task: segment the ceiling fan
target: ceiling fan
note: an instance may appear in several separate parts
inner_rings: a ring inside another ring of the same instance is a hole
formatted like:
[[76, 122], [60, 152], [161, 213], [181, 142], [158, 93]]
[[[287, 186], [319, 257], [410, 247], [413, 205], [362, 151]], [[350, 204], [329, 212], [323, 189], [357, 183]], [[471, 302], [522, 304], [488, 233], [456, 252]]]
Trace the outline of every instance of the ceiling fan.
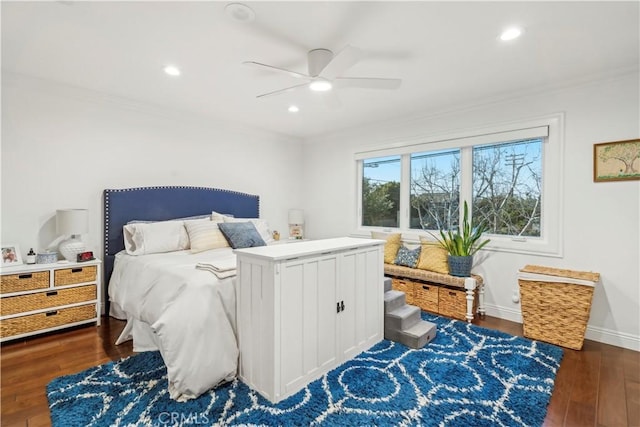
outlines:
[[257, 98], [262, 98], [277, 95], [307, 87], [313, 91], [326, 92], [334, 88], [353, 87], [357, 88], [394, 90], [400, 87], [402, 81], [400, 79], [386, 78], [354, 77], [343, 77], [343, 73], [358, 62], [364, 56], [360, 49], [348, 45], [334, 56], [333, 51], [326, 49], [313, 49], [308, 52], [308, 74], [301, 73], [253, 61], [246, 61], [242, 64], [285, 74], [306, 81], [304, 83], [258, 95]]

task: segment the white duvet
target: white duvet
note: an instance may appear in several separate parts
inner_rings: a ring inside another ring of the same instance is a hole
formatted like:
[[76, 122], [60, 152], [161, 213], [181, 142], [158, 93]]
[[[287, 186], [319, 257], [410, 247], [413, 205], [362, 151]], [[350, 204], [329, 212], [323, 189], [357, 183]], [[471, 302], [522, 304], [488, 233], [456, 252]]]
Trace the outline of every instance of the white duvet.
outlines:
[[119, 340], [134, 339], [134, 351], [159, 350], [167, 367], [170, 397], [182, 401], [196, 397], [220, 383], [236, 377], [239, 350], [235, 334], [235, 277], [219, 279], [211, 272], [194, 268], [198, 262], [212, 262], [219, 258], [228, 259], [232, 252], [231, 248], [222, 248], [194, 254], [186, 251], [136, 256], [127, 255], [124, 251], [117, 254], [113, 272], [109, 285], [109, 293], [111, 304], [110, 315], [127, 320], [127, 325]]

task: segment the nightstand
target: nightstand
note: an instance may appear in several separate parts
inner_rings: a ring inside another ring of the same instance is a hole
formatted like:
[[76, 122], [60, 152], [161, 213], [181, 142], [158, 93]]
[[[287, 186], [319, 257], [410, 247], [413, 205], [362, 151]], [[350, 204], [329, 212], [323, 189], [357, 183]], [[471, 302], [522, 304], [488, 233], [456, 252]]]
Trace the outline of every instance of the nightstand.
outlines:
[[13, 267], [5, 267], [0, 270], [0, 342], [88, 323], [100, 324], [101, 277], [101, 260], [94, 260], [80, 263], [71, 262], [65, 263], [25, 265]]

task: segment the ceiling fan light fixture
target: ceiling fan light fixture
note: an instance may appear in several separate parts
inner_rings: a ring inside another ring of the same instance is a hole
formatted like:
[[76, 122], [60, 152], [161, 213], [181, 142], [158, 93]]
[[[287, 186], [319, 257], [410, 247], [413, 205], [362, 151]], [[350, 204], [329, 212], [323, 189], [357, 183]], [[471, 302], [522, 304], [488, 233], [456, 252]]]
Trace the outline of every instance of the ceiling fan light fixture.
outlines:
[[327, 80], [323, 79], [316, 79], [309, 84], [309, 88], [313, 91], [323, 92], [331, 90], [333, 86], [331, 82]]
[[500, 38], [503, 41], [508, 41], [513, 40], [521, 36], [523, 32], [524, 31], [520, 28], [516, 27], [512, 27], [505, 30], [501, 33]]
[[168, 65], [164, 67], [164, 72], [169, 75], [172, 76], [180, 76], [181, 72], [179, 68], [175, 66], [171, 65]]

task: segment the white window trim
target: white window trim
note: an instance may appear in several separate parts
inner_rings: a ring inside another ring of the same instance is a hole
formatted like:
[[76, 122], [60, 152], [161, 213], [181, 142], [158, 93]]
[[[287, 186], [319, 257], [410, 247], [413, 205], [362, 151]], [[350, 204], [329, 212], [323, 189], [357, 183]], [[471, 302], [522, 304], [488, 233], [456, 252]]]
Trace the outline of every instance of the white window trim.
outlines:
[[[402, 231], [404, 242], [417, 243], [420, 235], [431, 237], [427, 232], [408, 228], [409, 218], [410, 154], [426, 151], [435, 151], [452, 148], [461, 148], [461, 204], [464, 200], [471, 201], [472, 193], [472, 149], [466, 150], [462, 148], [489, 143], [540, 137], [542, 132], [549, 133], [542, 147], [543, 163], [542, 204], [541, 211], [543, 213], [541, 223], [542, 237], [520, 237], [493, 235], [487, 235], [491, 240], [484, 250], [558, 257], [563, 255], [562, 233], [563, 229], [563, 174], [562, 169], [564, 153], [564, 113], [557, 113], [552, 115], [500, 125], [464, 131], [446, 135], [417, 137], [403, 142], [391, 142], [382, 147], [372, 147], [355, 152], [354, 157], [357, 170], [357, 194], [356, 225], [353, 235], [360, 236], [370, 236], [370, 231]], [[381, 157], [401, 154], [401, 184], [399, 228], [370, 227], [361, 225], [362, 209], [362, 199], [363, 159]]]

